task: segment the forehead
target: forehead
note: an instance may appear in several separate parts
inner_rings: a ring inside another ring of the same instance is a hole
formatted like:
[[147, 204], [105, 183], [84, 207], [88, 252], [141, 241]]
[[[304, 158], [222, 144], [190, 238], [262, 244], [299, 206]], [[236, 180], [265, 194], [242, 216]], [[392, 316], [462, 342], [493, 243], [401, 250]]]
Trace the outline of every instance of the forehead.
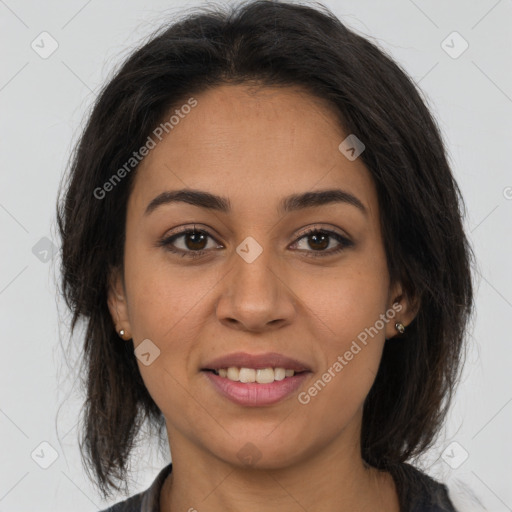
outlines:
[[[258, 206], [271, 202], [277, 202], [285, 195], [317, 189], [341, 187], [358, 196], [371, 212], [376, 209], [376, 196], [371, 176], [360, 158], [350, 162], [337, 147], [347, 136], [330, 104], [297, 88], [258, 87], [245, 85], [223, 85], [193, 96], [197, 102], [195, 108], [183, 110], [172, 130], [165, 134], [139, 165], [130, 202], [133, 208], [143, 210], [152, 198], [165, 190], [183, 189], [188, 187], [207, 191], [232, 198], [233, 205]], [[169, 113], [169, 118], [180, 106]]]

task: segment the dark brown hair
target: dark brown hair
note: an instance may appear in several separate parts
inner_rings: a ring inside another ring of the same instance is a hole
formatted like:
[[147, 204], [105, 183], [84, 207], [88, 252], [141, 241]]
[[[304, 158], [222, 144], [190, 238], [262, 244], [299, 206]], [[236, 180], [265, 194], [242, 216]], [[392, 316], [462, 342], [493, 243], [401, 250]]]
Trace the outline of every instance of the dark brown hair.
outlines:
[[392, 281], [400, 281], [409, 297], [416, 297], [421, 305], [416, 317], [403, 335], [386, 342], [378, 375], [364, 405], [362, 433], [362, 457], [373, 467], [389, 470], [429, 449], [442, 425], [462, 368], [465, 333], [473, 308], [472, 263], [474, 256], [462, 227], [463, 199], [450, 169], [440, 131], [413, 81], [378, 45], [348, 29], [322, 4], [312, 6], [262, 0], [239, 4], [226, 10], [208, 7], [163, 27], [129, 57], [99, 94], [73, 155], [63, 199], [59, 194], [57, 216], [62, 245], [62, 292], [72, 313], [72, 331], [80, 319], [86, 321], [82, 359], [86, 385], [82, 450], [104, 497], [126, 480], [128, 460], [138, 434], [145, 421], [162, 433], [165, 419], [143, 384], [130, 343], [120, 342], [107, 307], [107, 282], [112, 268], [122, 269], [127, 201], [136, 168], [100, 200], [93, 193], [116, 173], [174, 107], [188, 97], [221, 84], [257, 83], [263, 86], [297, 86], [328, 102], [346, 133], [354, 133], [367, 147], [360, 157], [372, 175], [377, 190], [387, 262]]

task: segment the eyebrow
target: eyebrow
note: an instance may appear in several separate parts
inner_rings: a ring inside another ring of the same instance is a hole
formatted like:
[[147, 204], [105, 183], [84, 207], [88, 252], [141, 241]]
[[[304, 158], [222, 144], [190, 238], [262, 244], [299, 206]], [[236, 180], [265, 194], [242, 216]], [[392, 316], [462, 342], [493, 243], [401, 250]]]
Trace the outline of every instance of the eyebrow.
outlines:
[[[280, 213], [288, 213], [307, 208], [320, 206], [335, 203], [345, 203], [353, 206], [360, 210], [367, 217], [368, 211], [361, 201], [355, 196], [348, 192], [340, 189], [328, 189], [326, 190], [314, 191], [297, 194], [293, 194], [282, 199], [279, 205], [278, 209]], [[193, 189], [180, 189], [182, 190], [168, 191], [163, 192], [154, 198], [148, 205], [145, 211], [144, 215], [148, 215], [162, 205], [179, 202], [190, 204], [199, 207], [213, 210], [225, 213], [230, 213], [231, 209], [230, 199], [207, 192]]]

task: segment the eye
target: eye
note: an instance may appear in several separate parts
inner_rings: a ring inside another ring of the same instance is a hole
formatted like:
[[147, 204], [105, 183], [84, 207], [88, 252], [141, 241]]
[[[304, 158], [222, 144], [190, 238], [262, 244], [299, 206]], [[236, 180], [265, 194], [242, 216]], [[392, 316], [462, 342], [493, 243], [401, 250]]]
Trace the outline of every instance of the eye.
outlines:
[[[313, 250], [309, 251], [306, 246], [305, 252], [307, 256], [317, 257], [328, 256], [338, 253], [347, 248], [353, 246], [353, 242], [348, 239], [337, 232], [315, 228], [311, 228], [304, 233], [294, 244], [295, 245], [299, 244], [303, 239], [306, 240], [306, 245]], [[332, 241], [336, 242], [338, 245], [333, 248], [326, 250], [330, 245]]]
[[[208, 240], [209, 238], [213, 240], [213, 238], [207, 231], [196, 229], [194, 225], [194, 229], [185, 229], [180, 232], [167, 237], [159, 241], [157, 245], [165, 247], [169, 251], [176, 254], [180, 254], [183, 258], [185, 256], [193, 258], [200, 256], [208, 252], [207, 248]], [[180, 240], [179, 244], [175, 243]], [[177, 247], [177, 245], [181, 245], [181, 247]]]

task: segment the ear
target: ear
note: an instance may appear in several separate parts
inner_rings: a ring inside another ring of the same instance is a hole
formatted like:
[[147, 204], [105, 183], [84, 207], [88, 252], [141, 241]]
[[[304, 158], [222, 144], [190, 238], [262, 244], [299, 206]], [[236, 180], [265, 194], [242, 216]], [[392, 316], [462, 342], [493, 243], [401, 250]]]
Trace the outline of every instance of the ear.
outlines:
[[124, 281], [122, 273], [118, 267], [110, 271], [107, 295], [107, 301], [109, 309], [116, 331], [123, 329], [127, 332], [132, 332], [129, 320], [128, 309]]
[[400, 334], [394, 324], [398, 322], [402, 323], [407, 331], [407, 326], [414, 320], [420, 308], [420, 301], [418, 297], [412, 297], [405, 293], [401, 283], [397, 283], [392, 286], [390, 291], [387, 314], [389, 320], [386, 324], [385, 333], [386, 340], [394, 337]]

